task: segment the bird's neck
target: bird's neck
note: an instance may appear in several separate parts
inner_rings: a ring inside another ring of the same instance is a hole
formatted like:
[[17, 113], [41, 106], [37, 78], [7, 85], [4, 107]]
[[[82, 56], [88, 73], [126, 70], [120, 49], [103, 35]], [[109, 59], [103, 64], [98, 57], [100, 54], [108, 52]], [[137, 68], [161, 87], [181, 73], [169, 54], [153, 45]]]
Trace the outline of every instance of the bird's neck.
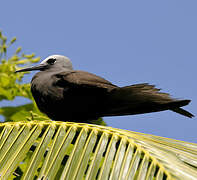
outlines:
[[51, 68], [47, 69], [43, 71], [40, 71], [46, 73], [55, 74], [65, 72], [69, 72], [73, 70], [74, 69], [66, 68]]

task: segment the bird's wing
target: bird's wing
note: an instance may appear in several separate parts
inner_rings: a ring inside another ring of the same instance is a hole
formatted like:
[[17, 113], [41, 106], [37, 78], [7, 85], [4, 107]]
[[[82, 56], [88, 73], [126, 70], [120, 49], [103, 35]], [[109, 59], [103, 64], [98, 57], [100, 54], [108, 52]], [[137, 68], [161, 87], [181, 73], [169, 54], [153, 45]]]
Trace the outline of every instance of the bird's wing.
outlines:
[[68, 72], [62, 72], [55, 75], [58, 79], [59, 77], [58, 83], [64, 86], [64, 85], [68, 84], [72, 86], [89, 87], [93, 87], [97, 88], [106, 89], [110, 91], [111, 90], [117, 87], [117, 86], [108, 81], [107, 80], [96, 75], [88, 72], [82, 71], [70, 71]]
[[[62, 106], [63, 107], [67, 110], [67, 115], [69, 118], [69, 120], [81, 120], [96, 119], [103, 116], [103, 112], [105, 112], [107, 108], [108, 105], [107, 100], [109, 98], [111, 90], [112, 90], [117, 87], [108, 81], [100, 77], [90, 73], [82, 71], [71, 71], [69, 72], [64, 72], [58, 73], [54, 76], [56, 76], [56, 83], [53, 85], [62, 88], [63, 89]], [[74, 118], [73, 116], [74, 113]]]

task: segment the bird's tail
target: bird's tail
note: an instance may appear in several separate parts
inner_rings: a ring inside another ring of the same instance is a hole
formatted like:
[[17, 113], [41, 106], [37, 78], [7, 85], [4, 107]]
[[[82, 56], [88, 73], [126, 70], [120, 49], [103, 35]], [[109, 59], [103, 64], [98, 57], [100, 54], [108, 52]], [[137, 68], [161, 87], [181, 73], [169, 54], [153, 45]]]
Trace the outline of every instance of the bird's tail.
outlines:
[[180, 100], [174, 99], [169, 96], [169, 94], [160, 92], [160, 89], [156, 89], [154, 85], [144, 84], [137, 84], [135, 85], [128, 86], [117, 88], [116, 88], [111, 91], [110, 100], [109, 102], [113, 102], [110, 105], [110, 109], [103, 115], [106, 116], [110, 116], [127, 115], [138, 114], [154, 112], [166, 110], [171, 110], [185, 116], [190, 117], [190, 118], [194, 116], [189, 112], [181, 108], [180, 107], [184, 106], [190, 103], [190, 100]]

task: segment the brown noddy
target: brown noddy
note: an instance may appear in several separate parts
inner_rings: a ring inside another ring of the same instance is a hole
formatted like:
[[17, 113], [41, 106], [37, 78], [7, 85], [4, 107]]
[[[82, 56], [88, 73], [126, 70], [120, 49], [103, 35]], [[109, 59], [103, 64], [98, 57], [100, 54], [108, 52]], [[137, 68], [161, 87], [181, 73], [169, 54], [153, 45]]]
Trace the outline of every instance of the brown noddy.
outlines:
[[36, 73], [32, 79], [31, 84], [31, 91], [33, 96], [40, 111], [44, 113], [53, 120], [84, 122], [90, 122], [100, 117], [111, 116], [116, 116], [131, 115], [170, 110], [190, 118], [194, 116], [194, 115], [180, 107], [189, 104], [190, 100], [180, 100], [172, 98], [167, 93], [163, 93], [153, 85], [150, 85], [146, 83], [131, 85], [123, 87], [119, 87], [101, 77], [85, 71], [73, 70], [71, 61], [67, 57], [60, 55], [53, 55], [48, 57], [39, 64], [33, 67], [22, 69], [15, 72], [19, 72], [38, 70], [41, 72]]

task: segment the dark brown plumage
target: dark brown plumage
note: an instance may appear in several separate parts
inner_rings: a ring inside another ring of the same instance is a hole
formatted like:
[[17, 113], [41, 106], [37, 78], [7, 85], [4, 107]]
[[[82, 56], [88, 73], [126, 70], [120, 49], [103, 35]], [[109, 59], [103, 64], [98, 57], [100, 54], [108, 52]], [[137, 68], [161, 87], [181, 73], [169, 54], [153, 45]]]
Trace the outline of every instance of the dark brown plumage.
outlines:
[[34, 98], [40, 110], [54, 120], [69, 121], [85, 122], [97, 119], [97, 118], [107, 116], [117, 116], [139, 114], [166, 110], [170, 110], [191, 118], [193, 115], [180, 107], [189, 104], [190, 100], [179, 100], [171, 98], [167, 93], [162, 93], [152, 85], [146, 84], [139, 84], [123, 87], [119, 87], [100, 77], [90, 73], [82, 71], [75, 71], [72, 69], [72, 65], [68, 58], [59, 55], [55, 55], [47, 58], [38, 66], [17, 71], [38, 70], [42, 70], [33, 77], [31, 84], [31, 90]]

